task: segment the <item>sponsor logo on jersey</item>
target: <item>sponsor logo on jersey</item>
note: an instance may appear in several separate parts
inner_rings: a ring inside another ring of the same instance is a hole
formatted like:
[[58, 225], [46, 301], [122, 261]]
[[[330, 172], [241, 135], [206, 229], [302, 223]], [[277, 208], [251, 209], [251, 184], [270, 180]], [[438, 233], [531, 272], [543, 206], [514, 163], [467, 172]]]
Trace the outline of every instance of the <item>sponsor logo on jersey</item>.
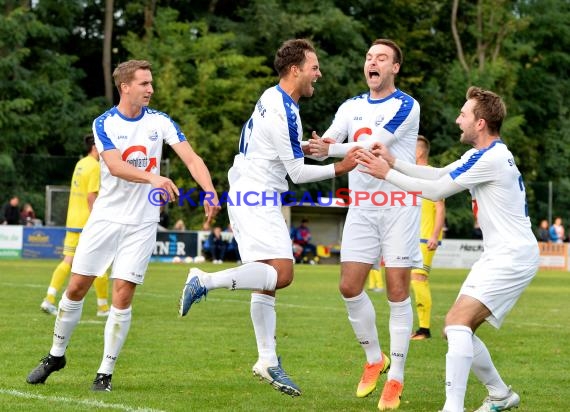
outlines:
[[[148, 172], [157, 167], [157, 157], [147, 157], [147, 150], [145, 146], [131, 146], [125, 150], [122, 154], [122, 159], [126, 162], [138, 168], [145, 168], [144, 170]], [[135, 154], [141, 153], [145, 156], [130, 158], [131, 155]]]
[[157, 140], [159, 136], [157, 130], [151, 130], [148, 137], [150, 141], [155, 141]]

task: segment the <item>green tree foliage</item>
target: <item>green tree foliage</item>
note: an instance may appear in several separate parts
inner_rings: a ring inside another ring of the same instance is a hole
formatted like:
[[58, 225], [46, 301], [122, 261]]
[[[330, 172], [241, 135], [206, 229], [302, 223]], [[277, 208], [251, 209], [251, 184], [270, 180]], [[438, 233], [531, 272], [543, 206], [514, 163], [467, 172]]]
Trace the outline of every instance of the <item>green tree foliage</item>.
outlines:
[[[468, 148], [458, 143], [460, 131], [454, 123], [470, 84], [490, 88], [505, 97], [509, 114], [501, 132], [525, 177], [532, 218], [547, 217], [546, 181], [554, 181], [554, 212], [569, 222], [570, 186], [567, 174], [570, 151], [570, 137], [568, 116], [570, 56], [570, 3], [566, 0], [387, 0], [380, 3], [372, 0], [295, 0], [216, 0], [193, 2], [170, 0], [115, 0], [112, 40], [112, 66], [131, 57], [152, 60], [156, 92], [151, 105], [170, 114], [180, 124], [195, 149], [207, 161], [219, 190], [227, 189], [226, 174], [237, 146], [240, 130], [262, 90], [277, 81], [272, 65], [275, 51], [286, 38], [309, 37], [317, 47], [323, 78], [317, 83], [314, 97], [300, 101], [306, 139], [312, 130], [323, 134], [343, 100], [367, 89], [362, 71], [365, 52], [374, 38], [391, 38], [401, 45], [405, 57], [396, 85], [416, 98], [422, 107], [420, 131], [432, 141], [432, 164], [439, 165], [453, 161]], [[27, 191], [41, 198], [44, 184], [67, 183], [72, 165], [45, 161], [47, 155], [79, 156], [81, 136], [90, 128], [91, 120], [105, 109], [102, 58], [105, 2], [101, 0], [68, 0], [63, 8], [60, 0], [19, 1], [0, 0], [0, 164], [3, 168], [0, 183], [3, 189], [21, 195]], [[448, 200], [448, 221], [451, 234], [467, 236], [471, 231], [470, 197], [465, 193]], [[194, 186], [184, 168], [167, 149], [165, 155], [172, 158], [171, 173], [186, 190]], [[293, 187], [297, 190], [326, 191], [346, 185], [346, 178]]]
[[[64, 27], [50, 24], [48, 19], [42, 19], [48, 14], [46, 8], [40, 7], [51, 2], [43, 2], [34, 12], [27, 7], [10, 8], [8, 3], [0, 17], [0, 134], [0, 165], [4, 168], [0, 178], [0, 184], [5, 190], [20, 194], [24, 200], [33, 197], [35, 207], [40, 215], [43, 208], [43, 181], [46, 175], [61, 176], [53, 162], [44, 161], [48, 155], [61, 155], [69, 152], [80, 151], [82, 139], [77, 133], [78, 127], [87, 130], [90, 116], [87, 98], [77, 84], [83, 73], [73, 66], [77, 59], [59, 48], [59, 43], [71, 33]], [[60, 15], [62, 24], [67, 24], [66, 12], [62, 11]], [[69, 171], [64, 177], [68, 180]]]
[[547, 181], [552, 181], [554, 189], [553, 215], [563, 216], [565, 222], [570, 221], [569, 207], [570, 203], [570, 181], [567, 176], [570, 165], [570, 79], [567, 74], [570, 70], [570, 2], [563, 0], [525, 0], [518, 3], [517, 12], [531, 22], [528, 26], [517, 34], [517, 44], [521, 52], [519, 58], [518, 82], [515, 92], [515, 97], [524, 113], [526, 121], [523, 127], [526, 133], [536, 142], [535, 147], [539, 162], [534, 178], [539, 182], [545, 182], [540, 185], [542, 189], [533, 204], [536, 212], [533, 216], [536, 223], [541, 219], [547, 217], [548, 197], [545, 187]]

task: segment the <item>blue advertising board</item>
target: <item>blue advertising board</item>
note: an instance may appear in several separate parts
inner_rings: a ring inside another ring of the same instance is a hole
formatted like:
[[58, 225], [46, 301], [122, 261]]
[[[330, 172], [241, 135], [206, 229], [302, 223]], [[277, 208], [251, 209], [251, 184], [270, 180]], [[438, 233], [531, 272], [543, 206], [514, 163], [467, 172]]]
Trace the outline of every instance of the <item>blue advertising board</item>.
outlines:
[[61, 258], [63, 251], [63, 243], [66, 231], [64, 227], [23, 227], [22, 258]]
[[157, 236], [156, 243], [151, 260], [154, 261], [166, 261], [170, 262], [175, 257], [183, 259], [186, 257], [195, 257], [198, 253], [198, 236], [197, 232], [183, 231], [158, 231]]

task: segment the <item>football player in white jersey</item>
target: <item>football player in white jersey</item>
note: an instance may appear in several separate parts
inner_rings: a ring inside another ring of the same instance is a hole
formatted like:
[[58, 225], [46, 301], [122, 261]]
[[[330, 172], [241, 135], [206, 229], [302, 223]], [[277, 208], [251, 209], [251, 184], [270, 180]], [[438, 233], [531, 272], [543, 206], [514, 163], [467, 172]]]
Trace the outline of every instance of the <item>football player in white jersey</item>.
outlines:
[[[379, 375], [390, 370], [377, 406], [382, 410], [398, 408], [404, 382], [404, 368], [409, 347], [409, 340], [413, 326], [413, 314], [409, 291], [411, 267], [423, 267], [418, 244], [420, 212], [420, 203], [414, 194], [406, 193], [392, 184], [359, 172], [358, 168], [349, 173], [349, 188], [351, 192], [351, 201], [342, 237], [341, 252], [341, 276], [339, 288], [346, 305], [349, 320], [359, 343], [365, 352], [366, 360], [363, 373], [356, 392], [357, 397], [367, 397], [376, 387]], [[319, 157], [328, 156], [343, 156], [346, 151], [355, 146], [367, 148], [374, 142], [380, 142], [390, 147], [395, 156], [408, 162], [415, 162], [416, 141], [419, 127], [420, 107], [415, 99], [396, 88], [395, 79], [402, 63], [402, 52], [396, 43], [388, 39], [379, 39], [374, 41], [366, 54], [364, 65], [364, 75], [370, 91], [345, 101], [339, 108], [332, 123], [321, 139], [314, 133], [309, 146], [312, 155]], [[376, 325], [375, 310], [369, 297], [364, 290], [366, 277], [380, 254], [385, 260], [386, 289], [390, 313], [389, 327], [390, 337], [390, 358], [382, 352]]]
[[[193, 303], [197, 302], [210, 291], [218, 288], [255, 290], [251, 297], [251, 315], [258, 348], [258, 359], [253, 368], [253, 374], [268, 382], [276, 389], [292, 396], [299, 396], [302, 392], [283, 370], [276, 352], [276, 332], [275, 291], [288, 286], [293, 281], [293, 261], [292, 244], [286, 223], [281, 211], [281, 194], [288, 190], [287, 175], [296, 183], [311, 182], [330, 178], [347, 173], [355, 167], [354, 150], [340, 162], [323, 166], [304, 164], [304, 155], [301, 147], [302, 129], [298, 103], [301, 97], [312, 97], [314, 90], [314, 84], [321, 76], [318, 59], [313, 45], [303, 38], [285, 41], [276, 53], [274, 66], [279, 76], [279, 83], [265, 91], [257, 102], [251, 117], [244, 125], [239, 144], [239, 151], [228, 174], [230, 186], [228, 202], [228, 212], [243, 264], [237, 267], [209, 274], [195, 268], [191, 269], [181, 296], [179, 314], [185, 316]], [[249, 194], [249, 200], [243, 194]]]
[[446, 400], [443, 412], [462, 412], [470, 368], [490, 393], [477, 412], [508, 410], [519, 405], [520, 396], [504, 383], [493, 363], [485, 344], [474, 333], [485, 320], [498, 329], [507, 314], [536, 274], [539, 262], [539, 251], [528, 214], [524, 183], [513, 156], [500, 137], [500, 128], [506, 115], [506, 108], [502, 99], [494, 93], [473, 86], [467, 91], [466, 100], [456, 121], [462, 131], [460, 142], [473, 146], [458, 160], [443, 168], [420, 166], [397, 159], [384, 147], [373, 148], [373, 152], [359, 152], [359, 163], [364, 167], [363, 172], [392, 183], [405, 190], [417, 190], [422, 192], [421, 196], [433, 200], [441, 199], [467, 189], [471, 192], [474, 213], [482, 229], [484, 249], [482, 256], [473, 266], [462, 286], [457, 299], [447, 314], [445, 321], [445, 332], [448, 342], [448, 351], [446, 357]]
[[176, 185], [168, 178], [160, 176], [160, 163], [163, 143], [168, 143], [185, 164], [193, 177], [200, 186], [211, 194], [212, 204], [204, 203], [206, 215], [215, 215], [221, 208], [208, 170], [202, 159], [194, 152], [181, 130], [167, 115], [147, 107], [153, 93], [151, 64], [143, 60], [131, 60], [118, 65], [113, 74], [114, 80], [120, 96], [119, 104], [98, 117], [93, 124], [95, 143], [100, 154], [101, 174], [99, 194], [80, 238], [71, 270], [72, 274], [69, 284], [59, 303], [59, 308], [54, 328], [52, 346], [49, 353], [29, 375], [26, 381], [31, 384], [44, 383], [51, 373], [62, 369], [66, 363], [65, 352], [72, 333], [80, 320], [84, 299], [95, 278], [104, 274], [106, 269], [112, 264], [111, 278], [113, 282], [112, 304], [105, 327], [103, 358], [92, 386], [94, 391], [111, 391], [111, 380], [116, 361], [127, 336], [131, 321], [131, 305], [137, 285], [142, 284], [155, 243], [160, 206], [150, 198], [158, 191], [173, 201], [178, 193]]

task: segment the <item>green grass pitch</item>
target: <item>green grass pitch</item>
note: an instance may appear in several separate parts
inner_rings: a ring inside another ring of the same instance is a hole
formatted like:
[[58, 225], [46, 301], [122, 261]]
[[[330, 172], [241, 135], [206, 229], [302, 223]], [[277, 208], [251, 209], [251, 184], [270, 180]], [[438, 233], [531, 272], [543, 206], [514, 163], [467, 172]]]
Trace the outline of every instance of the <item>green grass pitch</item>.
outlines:
[[[45, 385], [32, 386], [25, 382], [27, 374], [50, 349], [54, 318], [38, 309], [57, 261], [27, 260], [2, 260], [0, 264], [0, 354], [0, 410], [7, 411], [244, 411], [375, 411], [385, 377], [381, 378], [378, 389], [368, 398], [357, 399], [355, 392], [365, 358], [351, 330], [343, 302], [337, 290], [339, 266], [321, 265], [297, 265], [293, 286], [277, 293], [277, 341], [284, 368], [304, 392], [298, 399], [285, 396], [253, 378], [251, 368], [256, 359], [257, 351], [249, 314], [249, 291], [214, 290], [183, 319], [177, 316], [177, 302], [189, 265], [156, 263], [150, 265], [144, 285], [138, 288], [134, 302], [131, 330], [115, 369], [112, 393], [92, 393], [89, 388], [101, 361], [104, 322], [95, 316], [95, 293], [91, 290], [86, 299], [82, 320], [75, 331], [67, 352], [68, 363], [65, 369], [52, 375]], [[570, 272], [543, 271], [539, 273], [499, 331], [485, 324], [479, 331], [505, 381], [521, 395], [520, 412], [570, 411], [570, 316], [567, 303], [570, 295]], [[467, 270], [433, 270], [431, 278], [433, 301], [432, 340], [410, 342], [401, 411], [436, 411], [443, 406], [446, 343], [440, 336], [445, 313], [454, 300]], [[377, 311], [377, 323], [383, 350], [388, 351], [388, 309], [385, 294], [370, 293]], [[468, 412], [478, 408], [485, 395], [484, 389], [472, 375], [469, 380], [465, 406]], [[202, 265], [205, 270], [218, 270], [220, 266]]]

